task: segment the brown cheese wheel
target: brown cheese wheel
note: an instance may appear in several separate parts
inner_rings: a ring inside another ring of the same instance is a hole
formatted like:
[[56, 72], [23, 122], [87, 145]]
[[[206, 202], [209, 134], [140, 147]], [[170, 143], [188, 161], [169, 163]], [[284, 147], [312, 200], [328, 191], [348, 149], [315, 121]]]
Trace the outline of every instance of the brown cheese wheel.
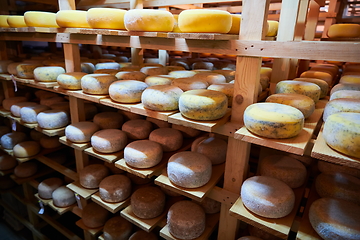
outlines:
[[163, 213], [165, 205], [165, 194], [158, 187], [154, 187], [150, 186], [151, 187], [144, 187], [140, 188], [133, 193], [131, 197], [131, 208], [134, 214], [138, 217], [144, 219], [149, 219], [157, 217]]
[[221, 163], [225, 162], [226, 158], [227, 146], [227, 142], [222, 139], [214, 137], [208, 137], [199, 142], [199, 143], [196, 148], [196, 152], [200, 153], [204, 155], [210, 159], [213, 165], [221, 164]]
[[124, 118], [122, 114], [117, 112], [102, 112], [95, 115], [93, 121], [96, 124], [101, 128], [99, 129], [114, 129], [121, 128], [122, 125], [124, 121]]
[[0, 140], [2, 148], [12, 150], [15, 145], [26, 140], [27, 138], [26, 134], [22, 132], [12, 132], [3, 135]]
[[157, 165], [161, 161], [163, 156], [163, 152], [162, 148], [160, 144], [156, 142], [148, 140], [140, 140], [129, 143], [125, 148], [124, 151], [124, 157], [126, 164], [132, 167], [137, 168], [150, 168]]
[[27, 98], [25, 97], [9, 97], [11, 98], [7, 98], [2, 101], [2, 105], [5, 110], [10, 111], [11, 106], [14, 104], [22, 102], [26, 102], [27, 100]]
[[16, 168], [15, 166], [14, 172], [15, 176], [16, 176], [20, 178], [25, 178], [29, 177], [33, 175], [37, 172], [38, 168], [38, 167], [36, 163], [37, 162], [33, 162], [29, 161], [30, 162], [25, 162], [21, 164], [19, 164]]
[[92, 122], [77, 122], [79, 123], [75, 123], [68, 125], [65, 129], [65, 135], [67, 139], [73, 142], [78, 143], [90, 142], [91, 138], [91, 137], [95, 132], [99, 130], [99, 126]]
[[143, 119], [133, 119], [135, 120], [130, 120], [124, 123], [122, 127], [122, 131], [126, 132], [128, 138], [136, 140], [145, 139], [149, 137], [150, 133], [152, 130], [152, 126], [151, 122], [147, 121]]
[[119, 216], [117, 216], [110, 218], [105, 224], [103, 230], [103, 235], [105, 240], [128, 240], [132, 232], [133, 225], [130, 222]]
[[58, 148], [58, 147], [62, 146], [62, 145], [59, 140], [59, 137], [57, 136], [50, 137], [48, 136], [42, 136], [44, 137], [40, 138], [40, 144], [43, 148], [48, 149]]
[[183, 143], [183, 139], [182, 135], [180, 131], [172, 128], [159, 128], [152, 131], [149, 136], [149, 140], [156, 142], [160, 144], [164, 152], [168, 152], [175, 151], [181, 148], [181, 147]]
[[53, 177], [55, 178], [50, 178], [46, 179], [39, 183], [38, 188], [38, 194], [40, 198], [45, 199], [51, 199], [52, 197], [52, 193], [58, 188], [63, 185], [63, 181], [59, 178], [57, 178]]
[[124, 201], [126, 199], [131, 195], [131, 179], [124, 175], [116, 174], [117, 175], [113, 175], [106, 177], [101, 181], [99, 185], [99, 189], [100, 197], [103, 201], [112, 203]]
[[109, 175], [109, 169], [103, 165], [101, 164], [92, 164], [85, 167], [81, 170], [79, 172], [79, 177], [80, 183], [83, 187], [91, 189], [96, 188], [98, 188], [100, 183], [103, 179]]
[[13, 157], [7, 154], [4, 154], [0, 156], [0, 170], [2, 171], [11, 169], [17, 166], [18, 163], [16, 159]]
[[150, 232], [146, 232], [143, 230], [139, 230], [137, 231], [131, 235], [129, 239], [128, 240], [158, 240], [158, 238], [154, 233]]
[[94, 133], [91, 138], [91, 144], [93, 148], [97, 151], [101, 153], [112, 153], [120, 151], [126, 146], [127, 142], [127, 137], [126, 133], [121, 130], [117, 129], [104, 129]]
[[26, 158], [34, 156], [40, 152], [41, 148], [39, 143], [35, 141], [25, 141], [15, 145], [13, 149], [14, 157], [21, 158]]
[[109, 218], [110, 216], [110, 212], [109, 212], [104, 208], [93, 202], [91, 202], [84, 207], [82, 213], [82, 220], [85, 226], [89, 228], [98, 228], [104, 226], [104, 225]]

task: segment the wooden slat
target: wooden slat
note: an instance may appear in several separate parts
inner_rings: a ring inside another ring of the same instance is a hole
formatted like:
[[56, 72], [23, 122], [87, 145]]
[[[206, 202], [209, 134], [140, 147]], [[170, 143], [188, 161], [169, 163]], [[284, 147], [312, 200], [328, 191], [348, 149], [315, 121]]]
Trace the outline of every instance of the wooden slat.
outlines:
[[106, 154], [97, 152], [97, 151], [92, 148], [94, 147], [90, 147], [86, 149], [83, 151], [87, 154], [95, 157], [109, 163], [113, 163], [118, 160], [122, 158], [123, 158], [124, 152], [125, 151], [120, 151], [113, 153]]
[[119, 103], [114, 101], [109, 98], [102, 98], [104, 99], [100, 99], [100, 103], [104, 105], [108, 106], [122, 110], [127, 111], [131, 111], [131, 108], [139, 104], [140, 103]]
[[142, 115], [147, 116], [161, 120], [166, 121], [168, 121], [168, 117], [178, 112], [177, 110], [175, 111], [155, 111], [148, 109], [146, 109], [142, 103], [139, 103], [139, 104], [132, 106], [130, 110], [131, 112]]
[[17, 161], [21, 163], [26, 162], [30, 160], [35, 159], [39, 157], [41, 157], [47, 154], [52, 153], [64, 148], [64, 146], [60, 146], [60, 147], [48, 149], [44, 148], [37, 154], [33, 156], [29, 157], [25, 157], [19, 158], [21, 157], [17, 157], [13, 156], [15, 157]]
[[63, 144], [78, 150], [82, 150], [81, 151], [86, 149], [90, 147], [91, 146], [90, 142], [82, 143], [74, 143], [69, 140], [67, 140], [66, 136], [63, 136], [59, 138], [59, 141]]
[[40, 197], [38, 193], [37, 193], [34, 195], [37, 200], [38, 198], [38, 201], [41, 201], [44, 205], [48, 205], [50, 201], [51, 203], [52, 199], [44, 199]]
[[38, 125], [35, 127], [35, 131], [36, 130], [43, 133], [44, 134], [51, 137], [54, 136], [64, 136], [65, 134], [65, 128], [67, 127], [64, 127], [56, 129], [44, 129], [38, 126]]
[[0, 116], [5, 117], [12, 114], [11, 113], [11, 112], [7, 110], [3, 109], [0, 109]]
[[95, 194], [99, 189], [98, 188], [94, 189], [87, 189], [81, 186], [81, 184], [78, 181], [71, 183], [65, 186], [70, 189], [74, 192], [78, 194], [83, 198], [87, 200], [91, 198], [91, 195]]
[[62, 215], [67, 212], [71, 211], [74, 206], [76, 206], [76, 204], [70, 205], [72, 206], [65, 207], [61, 207], [61, 208], [54, 205], [53, 201], [50, 201], [48, 204], [50, 207], [60, 215]]
[[109, 96], [107, 95], [94, 95], [83, 93], [82, 89], [77, 91], [68, 91], [68, 95], [71, 96], [78, 98], [79, 98], [90, 101], [97, 103], [100, 103], [100, 100]]
[[110, 212], [115, 213], [122, 209], [126, 207], [130, 204], [130, 198], [127, 198], [126, 200], [119, 202], [115, 203], [111, 203], [103, 201], [100, 197], [100, 193], [98, 192], [94, 194], [91, 197], [92, 200], [101, 206], [106, 209]]

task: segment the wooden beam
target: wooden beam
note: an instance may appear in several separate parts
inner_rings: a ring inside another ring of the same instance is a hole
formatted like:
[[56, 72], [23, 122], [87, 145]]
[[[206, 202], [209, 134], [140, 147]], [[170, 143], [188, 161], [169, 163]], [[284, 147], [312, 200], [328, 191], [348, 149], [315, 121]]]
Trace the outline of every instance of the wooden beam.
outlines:
[[60, 10], [76, 10], [76, 8], [75, 1], [73, 0], [58, 0], [59, 11]]

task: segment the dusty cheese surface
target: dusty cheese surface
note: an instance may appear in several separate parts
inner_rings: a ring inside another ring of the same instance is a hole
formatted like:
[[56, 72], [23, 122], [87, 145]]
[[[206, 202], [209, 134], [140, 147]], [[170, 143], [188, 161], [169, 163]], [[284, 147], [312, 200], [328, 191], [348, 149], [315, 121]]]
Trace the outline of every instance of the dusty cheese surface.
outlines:
[[178, 102], [180, 97], [183, 92], [183, 90], [176, 86], [166, 85], [157, 85], [155, 86], [149, 87], [144, 90], [141, 96], [141, 102], [143, 103], [144, 107], [155, 111], [166, 111], [177, 110], [178, 108]]
[[52, 198], [52, 194], [55, 190], [63, 185], [63, 180], [60, 180], [62, 179], [55, 177], [51, 177], [53, 178], [48, 178], [39, 183], [38, 188], [39, 197], [43, 198], [44, 199], [50, 199]]
[[94, 133], [91, 138], [91, 144], [93, 148], [97, 151], [101, 153], [112, 153], [117, 152], [121, 150], [126, 146], [127, 142], [127, 137], [126, 133], [121, 130], [117, 129], [104, 129]]
[[65, 135], [67, 139], [73, 142], [78, 143], [89, 142], [91, 138], [91, 137], [95, 132], [99, 130], [99, 126], [92, 122], [88, 122], [84, 121], [86, 122], [80, 122], [68, 125], [65, 129]]
[[137, 168], [150, 168], [159, 164], [163, 157], [163, 153], [162, 146], [158, 143], [153, 141], [147, 140], [139, 140], [132, 142], [127, 145], [124, 150], [124, 157], [126, 164], [132, 167]]
[[76, 201], [74, 192], [65, 186], [62, 186], [53, 191], [52, 196], [53, 202], [55, 206], [60, 207], [67, 207], [73, 205]]
[[123, 201], [129, 197], [130, 197], [131, 193], [132, 186], [131, 185], [131, 180], [127, 176], [119, 174], [114, 174], [116, 175], [111, 175], [106, 177], [100, 182], [99, 187], [100, 198], [104, 201], [113, 203], [115, 202], [119, 202]]
[[114, 75], [108, 74], [90, 74], [83, 76], [81, 79], [81, 87], [84, 93], [91, 94], [101, 94], [99, 95], [109, 94], [109, 88], [111, 84], [117, 80], [117, 79]]
[[109, 94], [111, 99], [117, 102], [126, 103], [133, 103], [140, 102], [141, 100], [141, 96], [143, 92], [148, 86], [147, 84], [141, 81], [133, 80], [120, 80], [112, 83], [109, 88]]
[[320, 87], [321, 91], [320, 95], [320, 99], [326, 97], [328, 93], [330, 88], [329, 89], [329, 84], [325, 81], [321, 79], [313, 78], [297, 78], [293, 79], [296, 81], [300, 81], [314, 83]]
[[323, 117], [324, 122], [326, 122], [327, 118], [331, 115], [340, 112], [353, 112], [360, 113], [360, 99], [354, 99], [346, 98], [344, 99], [336, 99], [329, 101], [326, 105], [324, 110]]
[[56, 80], [61, 88], [72, 90], [80, 90], [81, 88], [81, 78], [87, 74], [83, 72], [71, 72], [69, 73], [65, 73], [59, 74]]
[[131, 205], [133, 213], [138, 217], [142, 219], [149, 219], [154, 218], [162, 214], [164, 210], [166, 197], [159, 187], [147, 186], [149, 187], [143, 187], [137, 190], [132, 194], [131, 199]]
[[23, 141], [25, 142], [21, 142], [15, 145], [13, 149], [14, 153], [14, 156], [20, 158], [24, 158], [31, 157], [36, 155], [40, 152], [41, 148], [40, 144], [38, 142], [34, 141]]
[[171, 32], [173, 28], [175, 20], [173, 16], [170, 12], [152, 9], [133, 9], [126, 12], [124, 17], [124, 21], [125, 27], [128, 31], [136, 31], [157, 32]]
[[124, 20], [124, 16], [126, 12], [127, 11], [122, 9], [108, 8], [92, 8], [87, 11], [87, 21], [91, 28], [100, 29], [114, 29], [125, 30]]
[[283, 80], [285, 81], [281, 81], [276, 84], [276, 93], [295, 93], [304, 95], [309, 97], [313, 99], [316, 104], [319, 101], [321, 93], [321, 88], [317, 85], [313, 83], [300, 81], [290, 80]]

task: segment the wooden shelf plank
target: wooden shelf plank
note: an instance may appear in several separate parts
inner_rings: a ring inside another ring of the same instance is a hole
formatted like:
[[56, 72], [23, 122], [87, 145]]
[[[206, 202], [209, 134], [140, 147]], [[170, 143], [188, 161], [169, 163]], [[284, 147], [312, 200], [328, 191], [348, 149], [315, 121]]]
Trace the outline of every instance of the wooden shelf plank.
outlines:
[[334, 150], [327, 145], [323, 136], [322, 130], [321, 130], [315, 142], [315, 144], [313, 148], [311, 153], [311, 157], [325, 161], [350, 167], [360, 169], [360, 159], [358, 158], [350, 157], [339, 152], [335, 150]]
[[177, 38], [193, 39], [204, 40], [235, 40], [239, 38], [239, 36], [237, 35], [229, 34], [209, 33], [182, 33], [168, 32], [170, 33], [162, 34], [158, 34], [158, 37]]
[[85, 153], [95, 157], [102, 160], [106, 162], [113, 163], [118, 160], [124, 157], [124, 151], [120, 151], [113, 153], [106, 154], [97, 152], [97, 151], [92, 148], [94, 147], [90, 147], [84, 150]]
[[165, 121], [168, 121], [168, 117], [176, 113], [178, 113], [178, 110], [174, 111], [155, 111], [148, 109], [146, 109], [142, 103], [141, 103], [131, 107], [130, 111], [134, 113], [150, 117]]
[[45, 129], [41, 128], [37, 125], [35, 128], [35, 130], [36, 130], [43, 133], [44, 134], [51, 137], [52, 136], [64, 136], [65, 134], [65, 129], [66, 127], [55, 129]]
[[160, 223], [162, 219], [166, 217], [167, 211], [165, 211], [159, 216], [155, 218], [149, 219], [141, 219], [136, 216], [131, 209], [131, 205], [129, 205], [129, 206], [122, 210], [121, 212], [121, 216], [145, 231], [149, 232], [153, 229]]
[[10, 115], [7, 115], [7, 119], [8, 118], [15, 121], [16, 122], [26, 127], [31, 129], [35, 129], [38, 125], [37, 123], [26, 123], [21, 120], [21, 118], [12, 116], [10, 112]]
[[295, 218], [305, 190], [305, 186], [295, 189], [293, 189], [296, 197], [294, 207], [290, 214], [282, 218], [274, 219], [262, 217], [251, 212], [244, 206], [240, 197], [237, 200], [230, 209], [230, 215], [236, 218], [249, 224], [259, 228], [267, 232], [283, 239], [287, 239], [290, 229]]
[[73, 207], [77, 205], [76, 204], [70, 205], [72, 206], [64, 207], [59, 207], [55, 206], [52, 200], [47, 204], [50, 206], [50, 207], [60, 215], [61, 215], [72, 210]]
[[182, 188], [175, 185], [170, 181], [167, 175], [166, 169], [164, 169], [163, 173], [155, 179], [155, 184], [165, 188], [183, 195], [195, 200], [200, 201], [208, 194], [220, 179], [223, 176], [225, 164], [219, 164], [221, 165], [217, 165], [213, 166], [212, 170], [212, 174], [211, 178], [208, 183], [201, 187], [192, 189], [188, 188]]
[[0, 74], [0, 79], [3, 80], [7, 80], [7, 81], [12, 79], [10, 74]]
[[224, 117], [220, 119], [212, 121], [197, 121], [188, 119], [182, 116], [181, 113], [176, 113], [168, 117], [168, 122], [171, 123], [184, 126], [189, 127], [208, 132], [212, 132], [216, 128], [224, 124], [229, 120], [231, 113], [231, 109], [228, 109]]
[[79, 90], [75, 91], [67, 91], [68, 95], [87, 100], [92, 102], [99, 103], [100, 103], [100, 100], [104, 98], [108, 98], [110, 96], [108, 95], [94, 95], [83, 93], [83, 91], [82, 90]]
[[65, 186], [67, 187], [74, 192], [78, 194], [83, 198], [87, 200], [91, 198], [91, 196], [97, 192], [98, 192], [98, 188], [94, 189], [87, 189], [81, 186], [81, 184], [77, 181], [74, 182], [67, 185]]
[[128, 111], [130, 112], [132, 107], [137, 105], [140, 103], [119, 103], [114, 101], [110, 98], [102, 98], [104, 99], [100, 99], [100, 103], [104, 105], [119, 109], [121, 110]]
[[121, 202], [115, 203], [111, 203], [103, 201], [100, 197], [100, 193], [98, 192], [94, 194], [91, 197], [92, 200], [101, 206], [106, 209], [110, 212], [115, 213], [122, 209], [126, 207], [130, 204], [130, 197], [125, 200]]
[[[14, 76], [13, 77], [16, 82], [18, 82], [28, 84], [30, 83], [31, 79], [21, 78]], [[33, 79], [32, 81], [34, 81]]]
[[85, 149], [90, 147], [91, 146], [90, 142], [84, 143], [74, 143], [69, 140], [67, 140], [66, 136], [63, 136], [59, 138], [59, 141], [63, 144], [78, 150], [85, 150]]
[[11, 112], [2, 108], [1, 110], [0, 108], [0, 116], [5, 117], [12, 114], [11, 113]]
[[[206, 217], [206, 225], [205, 230], [201, 236], [200, 237], [193, 239], [196, 240], [208, 240], [211, 234], [215, 229], [219, 221], [219, 213], [216, 214], [207, 214]], [[160, 231], [160, 236], [166, 239], [167, 240], [179, 240], [179, 239], [171, 235], [169, 231], [168, 225], [166, 224]]]
[[40, 197], [38, 193], [37, 193], [34, 195], [37, 200], [38, 198], [38, 201], [41, 201], [44, 205], [48, 205], [50, 201], [51, 203], [52, 199], [44, 199]]
[[93, 236], [96, 236], [100, 234], [103, 228], [104, 227], [94, 228], [89, 228], [83, 223], [82, 219], [81, 219], [76, 222], [76, 224], [77, 226], [84, 230], [88, 232]]
[[244, 127], [235, 132], [234, 137], [236, 139], [251, 143], [283, 151], [299, 155], [303, 155], [308, 144], [311, 139], [316, 128], [321, 120], [322, 114], [327, 101], [328, 100], [321, 100], [316, 104], [316, 108], [314, 112], [310, 117], [305, 120], [304, 127], [300, 133], [300, 134], [295, 137], [286, 139], [272, 139], [261, 137], [252, 133]]

